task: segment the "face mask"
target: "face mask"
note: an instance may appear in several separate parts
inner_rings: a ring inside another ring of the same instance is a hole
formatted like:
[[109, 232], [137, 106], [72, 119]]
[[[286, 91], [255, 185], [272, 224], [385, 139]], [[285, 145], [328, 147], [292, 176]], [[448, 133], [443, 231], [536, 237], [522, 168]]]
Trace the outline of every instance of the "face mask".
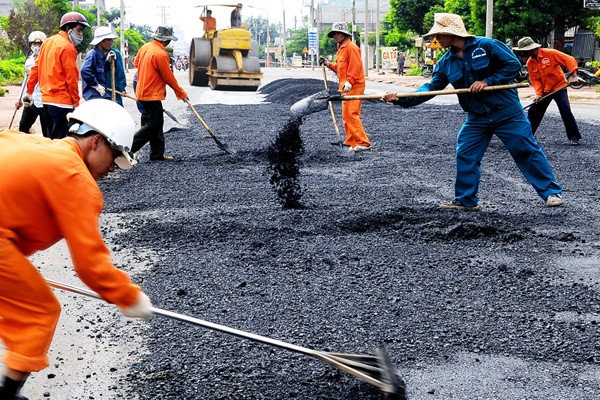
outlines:
[[74, 31], [72, 29], [68, 31], [68, 35], [70, 40], [73, 44], [74, 46], [78, 46], [83, 40], [83, 35], [78, 34]]
[[32, 45], [31, 47], [31, 51], [34, 56], [39, 54], [37, 53], [39, 53], [41, 48], [40, 46], [36, 46]]

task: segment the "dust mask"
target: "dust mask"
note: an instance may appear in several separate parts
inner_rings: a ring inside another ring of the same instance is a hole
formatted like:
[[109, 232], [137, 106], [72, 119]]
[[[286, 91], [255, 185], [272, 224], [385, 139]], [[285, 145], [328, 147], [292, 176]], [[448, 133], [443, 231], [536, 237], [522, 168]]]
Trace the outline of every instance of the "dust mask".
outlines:
[[32, 45], [31, 47], [31, 51], [34, 56], [37, 56], [39, 54], [41, 47], [42, 46]]
[[78, 46], [83, 40], [83, 34], [78, 34], [74, 31], [71, 28], [68, 32], [68, 35], [71, 42], [72, 42], [74, 46]]

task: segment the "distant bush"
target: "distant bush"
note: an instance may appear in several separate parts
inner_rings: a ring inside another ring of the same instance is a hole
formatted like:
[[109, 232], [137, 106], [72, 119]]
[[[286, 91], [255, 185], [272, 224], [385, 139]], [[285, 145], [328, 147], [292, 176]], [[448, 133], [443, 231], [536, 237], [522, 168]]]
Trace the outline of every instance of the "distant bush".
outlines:
[[4, 86], [7, 85], [13, 85], [22, 83], [24, 76], [24, 68], [25, 56], [20, 57], [6, 60], [0, 58], [0, 85]]

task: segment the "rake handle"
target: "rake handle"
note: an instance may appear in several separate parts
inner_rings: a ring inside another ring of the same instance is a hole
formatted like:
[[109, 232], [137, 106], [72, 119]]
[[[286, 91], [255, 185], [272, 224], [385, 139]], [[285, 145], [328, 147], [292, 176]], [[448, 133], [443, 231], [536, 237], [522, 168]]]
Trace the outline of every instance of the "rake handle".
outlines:
[[[218, 324], [185, 315], [162, 309], [156, 307], [152, 307], [152, 313], [158, 315], [171, 319], [181, 321], [213, 330], [260, 342], [315, 357], [320, 352], [300, 346], [248, 332]], [[97, 293], [87, 289], [63, 283], [50, 279], [46, 279], [50, 286], [63, 290], [82, 295], [96, 299], [102, 299]]]
[[[462, 89], [443, 90], [422, 92], [400, 93], [395, 93], [398, 98], [419, 97], [427, 97], [440, 95], [461, 94], [471, 93], [468, 88], [460, 88]], [[335, 97], [331, 100], [339, 100], [343, 101], [348, 100], [378, 100], [383, 98], [386, 94], [375, 94], [371, 95], [351, 95]], [[499, 85], [485, 87], [482, 91], [491, 91], [513, 89], [529, 87], [529, 83], [517, 83], [513, 84]]]
[[137, 98], [134, 96], [127, 94], [127, 93], [116, 90], [114, 89], [108, 88], [106, 89], [116, 94], [123, 96], [121, 97], [126, 97], [132, 100], [137, 101]]

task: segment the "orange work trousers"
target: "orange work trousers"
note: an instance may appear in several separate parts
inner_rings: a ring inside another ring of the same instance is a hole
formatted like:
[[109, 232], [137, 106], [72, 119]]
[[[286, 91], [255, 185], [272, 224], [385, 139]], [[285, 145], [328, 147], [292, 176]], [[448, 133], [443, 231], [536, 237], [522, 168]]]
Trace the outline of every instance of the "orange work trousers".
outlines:
[[[365, 133], [364, 127], [360, 118], [362, 104], [362, 100], [351, 100], [347, 101], [342, 101], [342, 118], [346, 136], [344, 144], [352, 147], [359, 146], [364, 146], [368, 147], [371, 145], [369, 137]], [[349, 92], [343, 94], [348, 95], [360, 95], [364, 94], [365, 87], [364, 83], [360, 84], [356, 83]]]
[[0, 230], [0, 336], [6, 347], [4, 362], [7, 367], [23, 372], [38, 372], [49, 365], [48, 352], [59, 318], [61, 309], [60, 304], [50, 287], [40, 273], [18, 249], [10, 239], [5, 236], [6, 231]]

